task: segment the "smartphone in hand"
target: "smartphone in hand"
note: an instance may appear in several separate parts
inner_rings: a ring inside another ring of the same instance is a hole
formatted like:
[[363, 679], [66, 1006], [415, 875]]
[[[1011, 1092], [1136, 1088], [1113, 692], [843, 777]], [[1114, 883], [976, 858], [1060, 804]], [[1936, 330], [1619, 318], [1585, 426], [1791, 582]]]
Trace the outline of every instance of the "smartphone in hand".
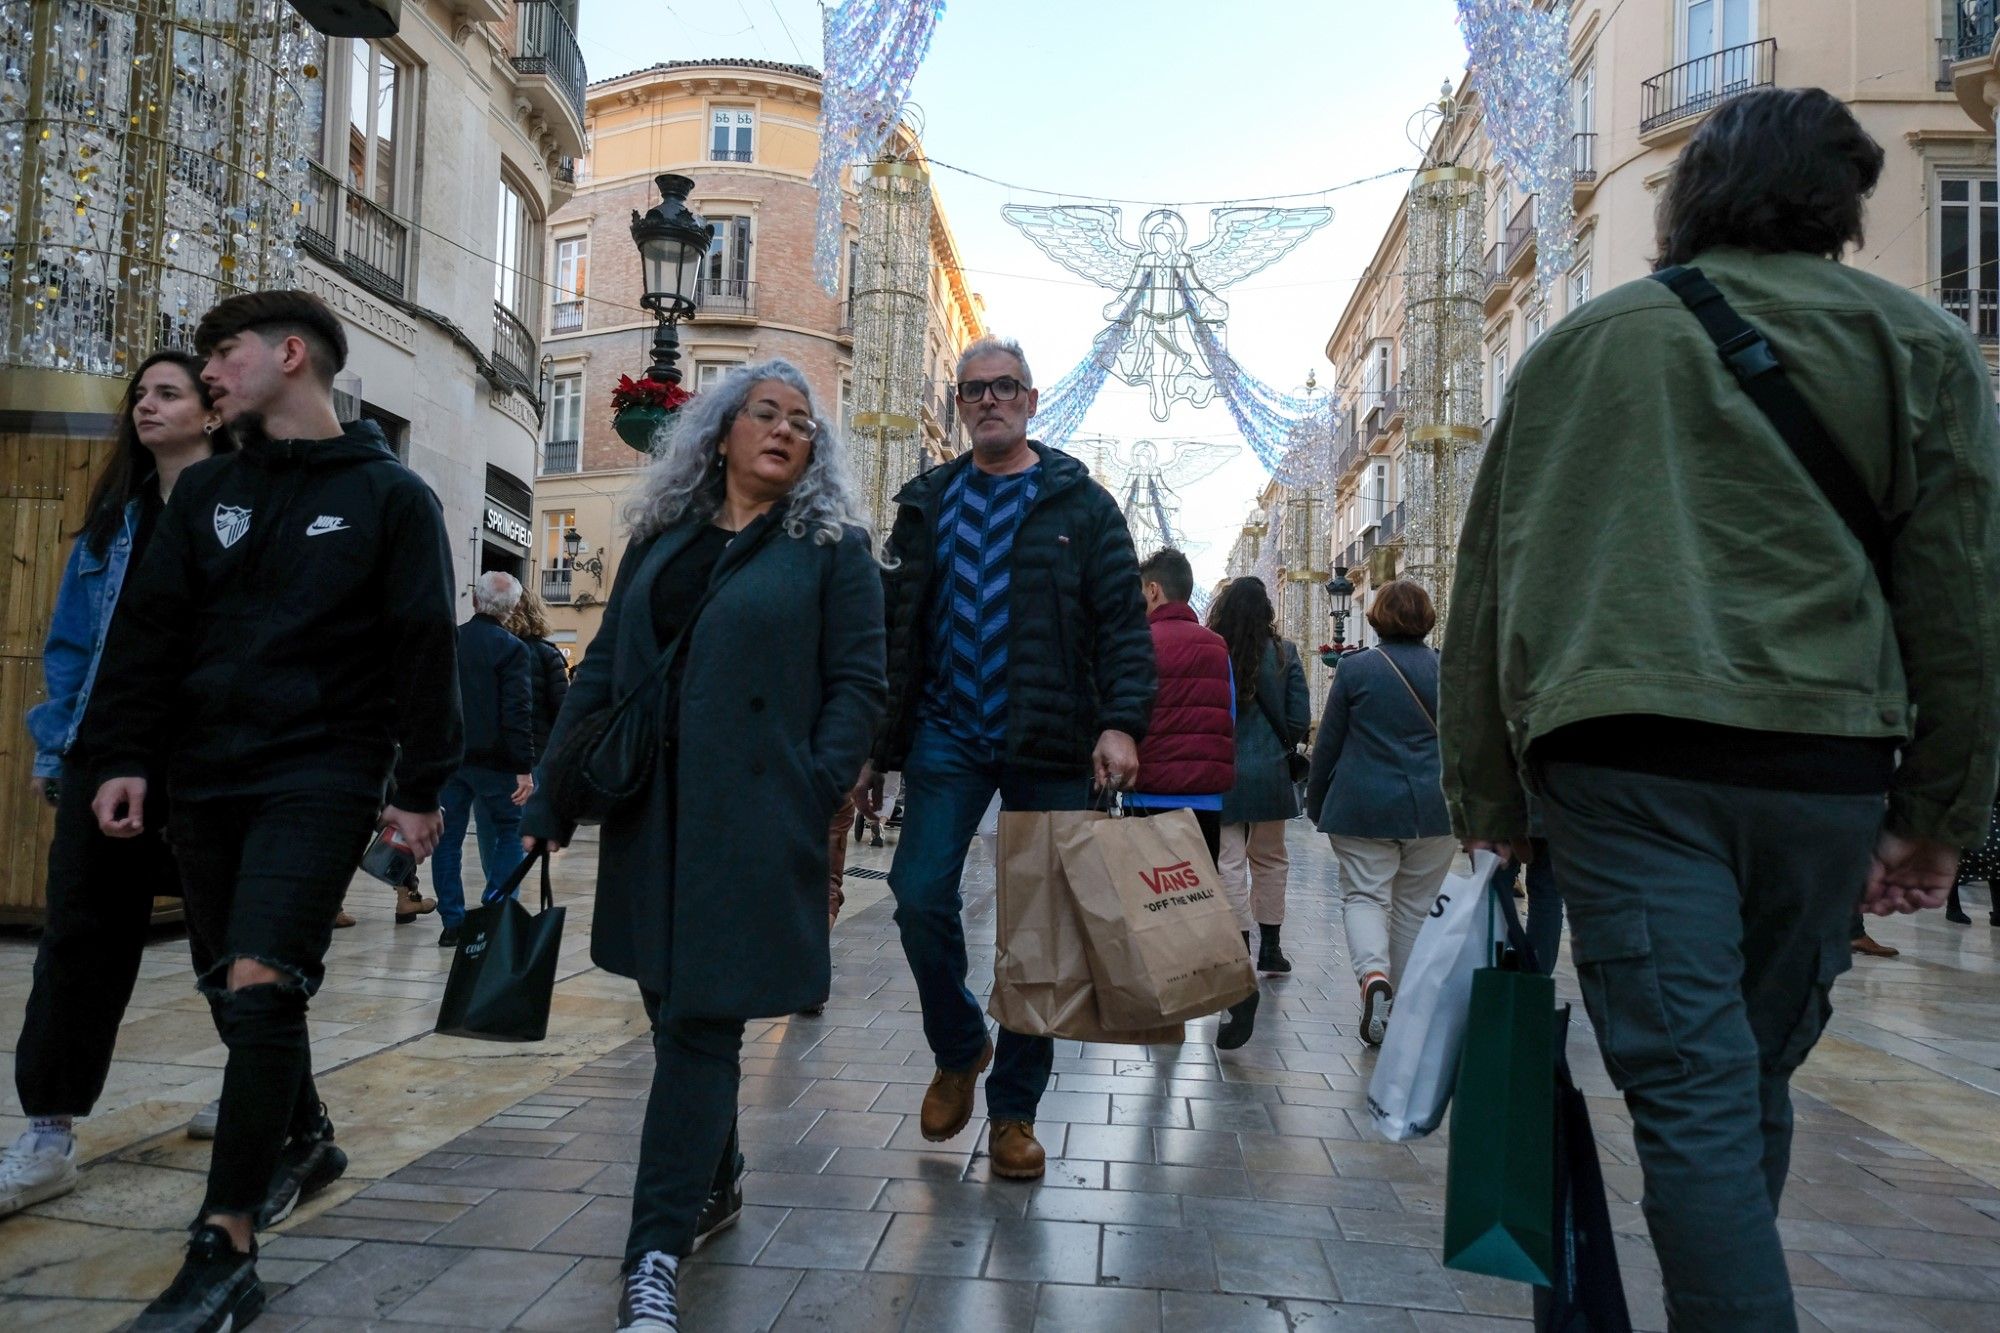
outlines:
[[393, 887], [400, 887], [409, 881], [416, 868], [416, 857], [394, 826], [384, 825], [361, 858], [360, 868], [366, 873]]

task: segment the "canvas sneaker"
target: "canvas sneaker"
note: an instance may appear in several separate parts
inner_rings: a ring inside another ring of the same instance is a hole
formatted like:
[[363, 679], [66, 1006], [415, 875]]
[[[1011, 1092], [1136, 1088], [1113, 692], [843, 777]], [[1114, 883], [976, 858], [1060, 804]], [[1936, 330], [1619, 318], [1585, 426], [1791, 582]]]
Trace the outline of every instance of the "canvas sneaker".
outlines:
[[250, 1324], [264, 1308], [265, 1294], [255, 1270], [255, 1248], [248, 1254], [235, 1251], [227, 1233], [219, 1226], [208, 1223], [197, 1228], [188, 1246], [187, 1257], [172, 1284], [127, 1327], [133, 1333], [234, 1333]]
[[678, 1259], [658, 1251], [652, 1251], [643, 1256], [624, 1280], [624, 1288], [618, 1308], [618, 1333], [678, 1333], [680, 1328], [677, 1297]]
[[693, 1249], [698, 1251], [704, 1243], [739, 1220], [743, 1206], [743, 1176], [745, 1168], [744, 1157], [739, 1153], [731, 1180], [728, 1186], [711, 1190], [698, 1217]]
[[0, 1217], [5, 1217], [37, 1203], [69, 1193], [76, 1187], [79, 1175], [75, 1162], [75, 1139], [71, 1136], [41, 1135], [32, 1130], [22, 1133], [0, 1156]]

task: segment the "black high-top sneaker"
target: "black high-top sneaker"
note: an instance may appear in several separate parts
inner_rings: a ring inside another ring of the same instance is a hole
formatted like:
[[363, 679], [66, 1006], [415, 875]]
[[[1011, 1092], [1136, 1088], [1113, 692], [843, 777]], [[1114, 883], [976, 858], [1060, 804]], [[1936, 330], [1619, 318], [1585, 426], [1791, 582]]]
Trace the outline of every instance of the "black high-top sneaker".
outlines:
[[134, 1333], [235, 1333], [250, 1324], [264, 1308], [265, 1295], [255, 1270], [255, 1244], [247, 1255], [235, 1250], [227, 1232], [219, 1225], [205, 1224], [197, 1227], [188, 1245], [186, 1259], [172, 1284], [127, 1327]]
[[1256, 969], [1259, 973], [1282, 975], [1293, 971], [1291, 962], [1282, 954], [1280, 947], [1281, 926], [1267, 925], [1259, 923], [1260, 941], [1256, 965]]
[[264, 1203], [257, 1212], [256, 1225], [259, 1230], [268, 1230], [289, 1216], [302, 1199], [309, 1197], [344, 1174], [349, 1161], [346, 1155], [334, 1142], [334, 1129], [322, 1103], [315, 1123], [309, 1130], [294, 1133], [283, 1148]]
[[624, 1287], [618, 1309], [618, 1333], [678, 1333], [680, 1328], [677, 1296], [678, 1260], [662, 1252], [652, 1251], [643, 1256], [624, 1279]]

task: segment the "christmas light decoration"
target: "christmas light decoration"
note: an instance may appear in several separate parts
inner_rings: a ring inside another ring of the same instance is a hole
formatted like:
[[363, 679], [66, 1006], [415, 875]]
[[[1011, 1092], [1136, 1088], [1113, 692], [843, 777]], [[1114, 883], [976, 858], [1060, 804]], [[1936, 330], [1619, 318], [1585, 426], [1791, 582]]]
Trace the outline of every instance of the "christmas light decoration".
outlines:
[[852, 466], [876, 531], [885, 535], [894, 514], [893, 495], [924, 466], [925, 456], [919, 415], [925, 386], [925, 344], [933, 205], [928, 175], [919, 164], [885, 159], [871, 166], [861, 185], [859, 256], [853, 286], [854, 335], [851, 436]]
[[1544, 299], [1569, 268], [1573, 253], [1573, 194], [1569, 46], [1570, 0], [1456, 0], [1460, 26], [1470, 54], [1469, 72], [1483, 112], [1485, 134], [1497, 163], [1524, 193], [1536, 198], [1536, 279]]
[[824, 71], [822, 89], [819, 154], [812, 180], [818, 195], [814, 256], [815, 276], [828, 295], [836, 293], [842, 239], [841, 173], [849, 165], [873, 161], [887, 144], [902, 113], [909, 89], [945, 7], [944, 0], [847, 0], [823, 13]]

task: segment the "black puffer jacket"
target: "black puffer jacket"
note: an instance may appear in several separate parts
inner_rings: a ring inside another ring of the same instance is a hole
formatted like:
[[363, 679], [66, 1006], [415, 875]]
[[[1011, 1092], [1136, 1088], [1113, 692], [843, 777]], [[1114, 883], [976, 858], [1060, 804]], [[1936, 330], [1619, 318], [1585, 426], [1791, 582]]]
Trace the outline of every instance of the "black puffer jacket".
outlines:
[[[1071, 774], [1088, 769], [1098, 734], [1113, 729], [1143, 739], [1156, 693], [1156, 668], [1132, 539], [1116, 503], [1075, 457], [1035, 443], [1043, 472], [1035, 500], [1022, 520], [1013, 545], [1009, 598], [1008, 713], [1004, 757], [1011, 766]], [[912, 480], [899, 494], [889, 547], [896, 564], [884, 573], [890, 709], [873, 755], [877, 771], [899, 770], [908, 754], [929, 670], [938, 514], [947, 485], [973, 461], [968, 454]]]

